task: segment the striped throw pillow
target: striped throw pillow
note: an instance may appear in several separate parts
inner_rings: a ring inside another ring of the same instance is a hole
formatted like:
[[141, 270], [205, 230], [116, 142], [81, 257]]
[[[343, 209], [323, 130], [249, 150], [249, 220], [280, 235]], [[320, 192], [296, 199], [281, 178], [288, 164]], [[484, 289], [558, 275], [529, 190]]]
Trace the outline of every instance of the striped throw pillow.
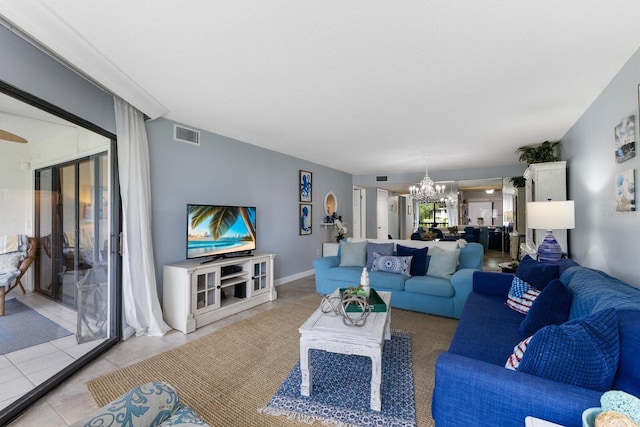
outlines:
[[511, 370], [517, 370], [518, 367], [524, 355], [526, 349], [532, 337], [530, 336], [516, 345], [514, 348], [514, 352], [510, 355], [504, 367]]
[[538, 289], [532, 286], [518, 277], [514, 276], [506, 304], [514, 310], [524, 314], [527, 314], [533, 302], [540, 293]]

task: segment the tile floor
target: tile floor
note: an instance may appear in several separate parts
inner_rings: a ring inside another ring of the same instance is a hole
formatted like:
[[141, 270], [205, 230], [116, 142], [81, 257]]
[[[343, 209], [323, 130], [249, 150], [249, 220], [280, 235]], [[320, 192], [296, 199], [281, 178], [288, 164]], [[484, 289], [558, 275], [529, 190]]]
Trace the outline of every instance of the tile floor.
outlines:
[[[97, 345], [99, 341], [90, 342], [78, 345], [74, 334], [65, 337], [13, 352], [0, 355], [0, 410], [71, 363]], [[15, 298], [61, 326], [72, 332], [76, 332], [76, 312], [37, 293], [22, 294], [16, 291]]]
[[[66, 381], [44, 397], [20, 417], [10, 424], [10, 427], [27, 427], [32, 426], [65, 427], [97, 409], [84, 383], [91, 379], [132, 364], [176, 347], [231, 324], [290, 301], [315, 292], [314, 276], [310, 276], [277, 287], [278, 298], [275, 302], [266, 303], [203, 327], [190, 334], [185, 335], [178, 331], [173, 330], [162, 337], [134, 337], [119, 343]], [[483, 269], [489, 271], [501, 271], [497, 264], [510, 260], [509, 254], [498, 251], [489, 251], [485, 256]], [[4, 372], [14, 372], [11, 367], [4, 368], [4, 362], [0, 362], [0, 374]], [[64, 344], [51, 342], [48, 344], [64, 350]], [[26, 378], [38, 381], [38, 373], [32, 373]], [[66, 358], [61, 356], [62, 360], [56, 363], [65, 363]], [[75, 315], [73, 319], [75, 329]], [[4, 378], [7, 374], [0, 376]]]

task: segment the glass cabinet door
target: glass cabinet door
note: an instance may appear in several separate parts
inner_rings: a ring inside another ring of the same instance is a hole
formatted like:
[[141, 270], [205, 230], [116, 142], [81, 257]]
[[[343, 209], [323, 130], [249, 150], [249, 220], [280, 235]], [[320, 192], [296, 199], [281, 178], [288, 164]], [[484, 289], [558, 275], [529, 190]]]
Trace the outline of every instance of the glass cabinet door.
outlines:
[[217, 284], [217, 277], [219, 274], [217, 267], [209, 270], [205, 270], [194, 274], [192, 279], [194, 282], [192, 288], [195, 293], [193, 300], [194, 307], [193, 308], [194, 314], [198, 314], [207, 311], [220, 307], [220, 290]]
[[259, 262], [253, 263], [252, 274], [252, 295], [258, 294], [264, 292], [268, 290], [268, 265], [269, 265], [267, 261], [263, 261]]

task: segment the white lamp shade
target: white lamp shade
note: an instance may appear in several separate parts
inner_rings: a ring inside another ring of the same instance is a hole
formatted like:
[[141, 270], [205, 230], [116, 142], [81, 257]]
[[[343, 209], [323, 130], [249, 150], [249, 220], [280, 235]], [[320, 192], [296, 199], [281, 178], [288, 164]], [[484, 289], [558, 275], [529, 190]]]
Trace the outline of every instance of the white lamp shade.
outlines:
[[527, 202], [526, 214], [527, 218], [527, 227], [533, 229], [543, 229], [547, 230], [556, 229], [575, 229], [574, 201], [570, 200], [568, 201], [551, 201]]

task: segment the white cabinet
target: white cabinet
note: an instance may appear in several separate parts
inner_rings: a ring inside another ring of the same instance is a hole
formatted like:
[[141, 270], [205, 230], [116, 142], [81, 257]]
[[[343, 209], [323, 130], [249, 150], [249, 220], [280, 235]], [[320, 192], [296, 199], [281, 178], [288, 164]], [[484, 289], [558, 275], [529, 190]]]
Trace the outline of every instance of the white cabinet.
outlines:
[[202, 326], [268, 301], [273, 301], [278, 297], [273, 282], [273, 262], [276, 254], [257, 254], [254, 256], [223, 259], [203, 264], [199, 261], [190, 261], [168, 264], [163, 268], [163, 312], [165, 322], [170, 326], [185, 333], [189, 333]]
[[[556, 201], [562, 201], [567, 200], [566, 173], [566, 161], [551, 162], [531, 164], [526, 171], [524, 175], [526, 179], [525, 189], [527, 202], [534, 201], [545, 201], [549, 199]], [[537, 245], [543, 241], [546, 234], [546, 230], [534, 230], [527, 228], [526, 233], [526, 243], [534, 242]], [[553, 234], [563, 250], [568, 251], [567, 230], [553, 230]]]

